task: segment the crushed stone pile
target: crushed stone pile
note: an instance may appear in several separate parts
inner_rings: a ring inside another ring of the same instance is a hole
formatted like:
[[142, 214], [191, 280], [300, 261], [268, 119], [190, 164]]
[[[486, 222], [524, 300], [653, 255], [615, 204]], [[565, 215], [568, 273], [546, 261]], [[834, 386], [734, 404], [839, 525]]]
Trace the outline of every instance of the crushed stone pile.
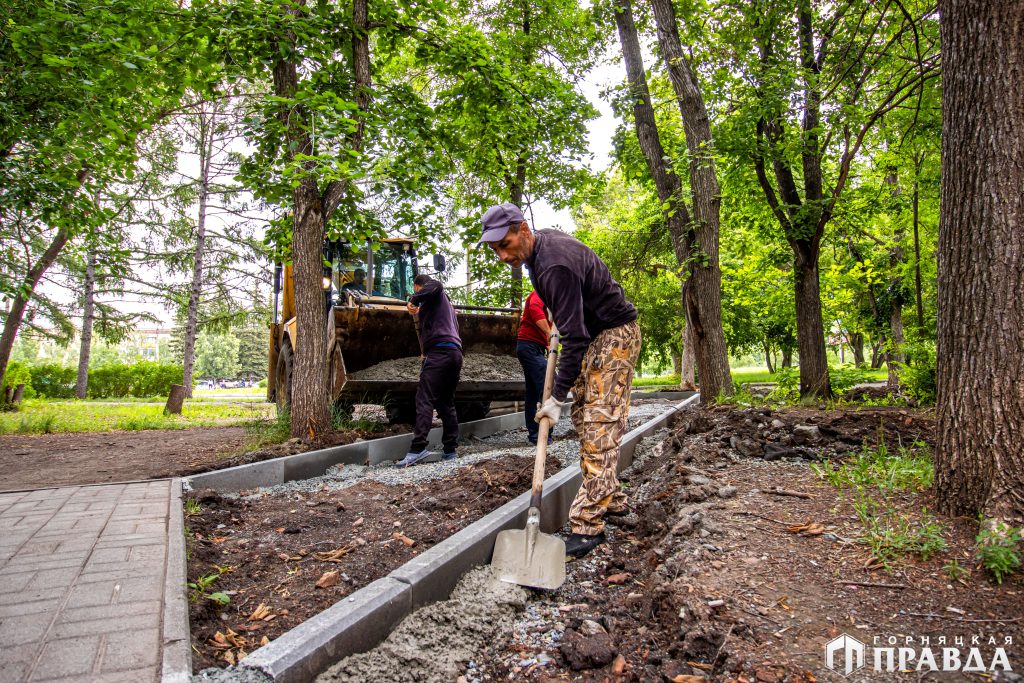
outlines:
[[430, 682], [449, 683], [459, 677], [463, 662], [470, 659], [489, 642], [509, 635], [516, 615], [524, 609], [528, 593], [523, 588], [496, 580], [489, 567], [480, 567], [468, 573], [457, 585], [450, 599], [421, 608], [405, 619], [385, 641], [372, 650], [343, 659], [317, 678], [317, 683], [384, 681], [416, 683]]
[[[463, 367], [460, 377], [462, 381], [523, 381], [522, 368], [517, 358], [513, 356], [474, 353], [465, 355]], [[416, 381], [419, 377], [421, 361], [418, 355], [386, 361], [351, 374], [350, 379], [382, 381]]]

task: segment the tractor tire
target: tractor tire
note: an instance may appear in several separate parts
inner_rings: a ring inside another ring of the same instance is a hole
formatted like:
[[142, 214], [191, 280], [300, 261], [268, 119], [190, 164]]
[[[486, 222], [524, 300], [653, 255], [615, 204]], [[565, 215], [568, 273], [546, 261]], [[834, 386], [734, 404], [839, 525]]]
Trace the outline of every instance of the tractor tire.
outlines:
[[276, 387], [275, 398], [279, 416], [289, 410], [292, 392], [292, 381], [294, 366], [294, 355], [289, 339], [284, 339], [278, 357], [276, 372]]

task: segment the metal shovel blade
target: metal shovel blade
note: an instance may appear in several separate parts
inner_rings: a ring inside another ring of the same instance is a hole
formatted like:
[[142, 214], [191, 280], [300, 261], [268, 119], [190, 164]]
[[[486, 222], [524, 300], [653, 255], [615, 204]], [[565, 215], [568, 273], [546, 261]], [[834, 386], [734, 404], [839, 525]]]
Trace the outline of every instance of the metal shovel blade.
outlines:
[[496, 577], [502, 581], [535, 588], [556, 589], [565, 582], [565, 542], [556, 536], [539, 532], [538, 524], [528, 522], [526, 529], [501, 531], [497, 536], [492, 559], [492, 569]]

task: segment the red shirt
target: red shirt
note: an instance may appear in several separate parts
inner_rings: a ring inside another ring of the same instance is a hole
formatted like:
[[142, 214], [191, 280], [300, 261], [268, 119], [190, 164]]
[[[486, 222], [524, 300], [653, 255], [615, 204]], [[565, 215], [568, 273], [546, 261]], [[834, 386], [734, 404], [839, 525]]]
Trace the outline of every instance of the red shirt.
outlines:
[[536, 321], [548, 321], [544, 305], [536, 291], [532, 291], [528, 296], [525, 303], [517, 339], [520, 340], [534, 342], [546, 347], [549, 342], [548, 335], [544, 333], [538, 325]]

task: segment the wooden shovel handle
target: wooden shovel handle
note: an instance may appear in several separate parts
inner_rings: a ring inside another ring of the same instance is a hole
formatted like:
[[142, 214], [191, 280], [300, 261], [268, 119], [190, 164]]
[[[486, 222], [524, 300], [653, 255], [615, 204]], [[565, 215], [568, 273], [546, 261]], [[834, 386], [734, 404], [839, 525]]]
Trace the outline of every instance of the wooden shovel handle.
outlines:
[[[530, 506], [539, 509], [541, 503], [548, 437], [553, 424], [549, 419], [541, 419], [539, 426], [536, 455], [533, 474]], [[557, 364], [559, 340], [560, 338], [556, 327], [552, 323], [547, 353], [547, 363], [542, 398], [542, 403], [551, 396]]]

